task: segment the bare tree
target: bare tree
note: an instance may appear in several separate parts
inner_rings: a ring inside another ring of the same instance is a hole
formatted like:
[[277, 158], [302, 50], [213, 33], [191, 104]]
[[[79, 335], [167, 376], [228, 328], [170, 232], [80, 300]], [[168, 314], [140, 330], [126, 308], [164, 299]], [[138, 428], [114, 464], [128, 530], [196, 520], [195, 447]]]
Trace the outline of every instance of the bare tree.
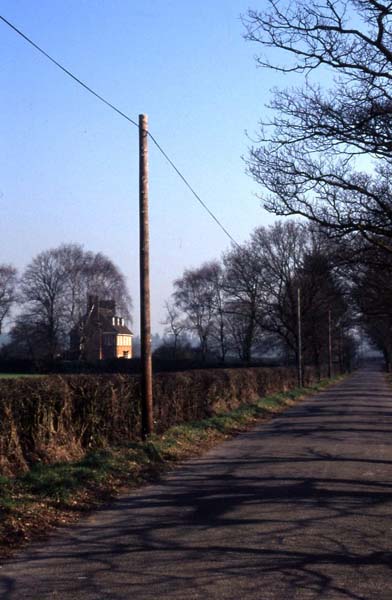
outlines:
[[22, 325], [26, 323], [26, 329], [33, 330], [35, 325], [36, 330], [40, 332], [42, 340], [42, 350], [47, 358], [54, 358], [60, 350], [62, 342], [66, 336], [66, 332], [63, 326], [66, 305], [64, 301], [67, 275], [63, 267], [59, 250], [55, 249], [43, 252], [34, 258], [21, 277], [20, 290], [20, 296], [25, 309], [19, 318], [19, 330], [23, 330]]
[[19, 338], [25, 336], [31, 340], [30, 347], [34, 344], [36, 354], [42, 357], [52, 359], [67, 348], [70, 330], [79, 323], [87, 308], [87, 295], [93, 294], [114, 300], [124, 316], [128, 318], [131, 303], [124, 277], [111, 260], [100, 253], [85, 252], [80, 245], [69, 244], [42, 252], [35, 257], [22, 275], [20, 285], [20, 298], [23, 308], [13, 332], [13, 338], [16, 346], [23, 344], [18, 342]]
[[9, 314], [16, 297], [16, 293], [17, 273], [15, 268], [10, 265], [0, 265], [0, 333], [2, 332], [2, 328], [4, 321]]
[[221, 263], [217, 261], [212, 261], [208, 263], [208, 267], [205, 271], [206, 283], [211, 291], [212, 295], [213, 318], [210, 330], [210, 342], [211, 348], [217, 355], [222, 362], [225, 362], [227, 353], [229, 348], [227, 308], [226, 279], [226, 275]]
[[6, 346], [5, 351], [8, 356], [33, 360], [37, 364], [42, 360], [49, 358], [52, 350], [48, 336], [47, 324], [42, 319], [37, 319], [36, 314], [25, 311], [16, 316], [12, 329], [10, 331], [10, 341]]
[[[302, 73], [305, 77], [304, 88], [277, 90], [270, 105], [275, 115], [272, 120], [261, 124], [259, 143], [251, 151], [248, 164], [250, 173], [267, 190], [261, 196], [267, 209], [279, 215], [302, 215], [315, 221], [336, 235], [360, 235], [370, 242], [392, 251], [392, 190], [391, 186], [392, 166], [392, 5], [388, 2], [369, 0], [324, 0], [316, 4], [299, 0], [287, 4], [274, 0], [268, 0], [266, 11], [250, 10], [245, 20], [248, 40], [261, 44], [266, 53], [258, 59], [258, 65], [285, 73]], [[336, 73], [332, 89], [323, 89], [312, 75], [323, 75], [327, 69]], [[359, 160], [364, 155], [374, 162], [365, 172]], [[276, 50], [287, 59], [287, 63], [278, 64]], [[272, 64], [268, 59], [268, 51], [271, 47], [274, 51]]]
[[197, 336], [199, 340], [201, 354], [204, 361], [207, 357], [214, 319], [215, 303], [215, 291], [214, 287], [211, 283], [210, 272], [213, 267], [210, 263], [206, 263], [199, 268], [185, 271], [182, 278], [176, 280], [174, 283], [175, 290], [173, 295], [176, 307], [183, 312], [186, 317], [187, 328]]
[[342, 342], [348, 339], [350, 328], [352, 324], [352, 315], [347, 302], [345, 285], [339, 278], [328, 256], [318, 251], [314, 251], [305, 255], [302, 267], [298, 274], [298, 284], [301, 289], [302, 305], [302, 325], [304, 346], [303, 350], [304, 361], [315, 367], [319, 377], [322, 375], [322, 366], [328, 364], [329, 333], [331, 335], [332, 353], [342, 364]]
[[265, 292], [263, 268], [254, 252], [251, 243], [246, 243], [239, 247], [235, 247], [223, 257], [223, 261], [225, 269], [225, 287], [226, 295], [225, 310], [229, 323], [233, 340], [242, 361], [250, 362], [252, 358], [252, 352], [257, 336], [260, 332], [260, 327], [262, 320], [263, 295]]
[[372, 248], [361, 261], [351, 265], [350, 276], [352, 283], [352, 296], [358, 312], [358, 319], [364, 329], [373, 343], [383, 354], [387, 371], [392, 370], [392, 261], [389, 255]]
[[86, 252], [86, 266], [84, 272], [84, 278], [87, 294], [97, 295], [103, 298], [109, 298], [115, 301], [117, 309], [128, 321], [131, 321], [132, 300], [128, 291], [125, 277], [111, 259], [101, 253], [96, 253]]
[[264, 334], [269, 333], [278, 340], [285, 351], [288, 358], [293, 357], [298, 361], [297, 292], [300, 287], [302, 300], [302, 352], [306, 363], [315, 365], [320, 375], [322, 366], [328, 362], [328, 314], [332, 313], [334, 331], [339, 327], [346, 332], [349, 322], [345, 291], [335, 268], [335, 257], [321, 232], [314, 225], [294, 221], [276, 222], [270, 227], [259, 227], [252, 233], [249, 247], [254, 257], [253, 263], [262, 275], [260, 282], [263, 291], [260, 297], [259, 322]]
[[80, 244], [63, 244], [57, 250], [61, 265], [66, 274], [65, 295], [65, 306], [67, 323], [77, 324], [86, 310], [86, 302], [89, 295], [115, 300], [117, 309], [124, 317], [131, 321], [131, 313], [132, 303], [124, 277], [115, 264], [107, 257], [101, 253], [86, 252]]
[[263, 326], [266, 331], [277, 336], [286, 351], [297, 356], [298, 346], [297, 315], [297, 303], [298, 273], [303, 264], [304, 255], [309, 249], [310, 239], [309, 230], [304, 224], [293, 221], [278, 222], [268, 228], [262, 227], [256, 228], [251, 237], [251, 247], [254, 258], [254, 262], [258, 267], [263, 266], [263, 282], [264, 295], [263, 309], [264, 315]]
[[177, 349], [179, 341], [186, 328], [186, 325], [179, 311], [174, 304], [170, 303], [167, 300], [165, 303], [166, 313], [166, 317], [162, 324], [166, 325], [165, 332], [166, 334], [171, 336], [172, 339], [173, 359], [176, 359], [177, 355]]

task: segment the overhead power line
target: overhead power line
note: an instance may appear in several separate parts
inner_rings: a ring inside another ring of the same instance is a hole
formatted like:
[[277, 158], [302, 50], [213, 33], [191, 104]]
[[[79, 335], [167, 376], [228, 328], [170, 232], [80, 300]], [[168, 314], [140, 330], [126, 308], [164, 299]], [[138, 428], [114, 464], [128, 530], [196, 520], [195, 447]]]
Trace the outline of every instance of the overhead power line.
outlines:
[[[117, 107], [95, 91], [50, 55], [31, 39], [19, 29], [4, 17], [0, 14], [0, 19], [9, 27], [68, 76], [99, 100], [133, 125], [139, 129], [138, 123], [127, 115]], [[154, 136], [148, 132], [149, 137], [163, 156], [200, 204], [226, 235], [239, 248], [239, 244], [210, 209], [197, 193], [173, 161], [163, 149]]]
[[66, 74], [70, 77], [85, 89], [105, 104], [134, 125], [138, 128], [138, 123], [133, 120], [111, 103], [101, 96], [62, 65], [52, 57], [21, 31], [6, 19], [0, 15], [0, 19], [31, 45]]

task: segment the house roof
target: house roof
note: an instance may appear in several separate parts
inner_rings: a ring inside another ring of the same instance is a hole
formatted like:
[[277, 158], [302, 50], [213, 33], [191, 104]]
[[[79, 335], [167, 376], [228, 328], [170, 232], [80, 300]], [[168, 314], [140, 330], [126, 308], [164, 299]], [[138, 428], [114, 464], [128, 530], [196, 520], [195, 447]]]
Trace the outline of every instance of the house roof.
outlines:
[[133, 335], [132, 331], [126, 326], [124, 325], [113, 325], [112, 318], [106, 317], [101, 317], [101, 324], [102, 330], [106, 333], [120, 334]]

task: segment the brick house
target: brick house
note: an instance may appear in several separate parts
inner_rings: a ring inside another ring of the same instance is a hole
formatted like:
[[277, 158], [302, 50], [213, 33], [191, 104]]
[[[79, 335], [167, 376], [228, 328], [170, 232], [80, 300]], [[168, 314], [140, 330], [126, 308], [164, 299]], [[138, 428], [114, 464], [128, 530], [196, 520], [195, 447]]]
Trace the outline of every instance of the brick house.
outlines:
[[128, 359], [132, 358], [132, 332], [125, 324], [124, 318], [116, 314], [116, 306], [114, 301], [110, 300], [100, 300], [98, 296], [89, 296], [86, 313], [77, 326], [72, 330], [70, 335], [71, 341], [71, 354], [88, 361], [93, 361], [114, 358], [121, 358]]

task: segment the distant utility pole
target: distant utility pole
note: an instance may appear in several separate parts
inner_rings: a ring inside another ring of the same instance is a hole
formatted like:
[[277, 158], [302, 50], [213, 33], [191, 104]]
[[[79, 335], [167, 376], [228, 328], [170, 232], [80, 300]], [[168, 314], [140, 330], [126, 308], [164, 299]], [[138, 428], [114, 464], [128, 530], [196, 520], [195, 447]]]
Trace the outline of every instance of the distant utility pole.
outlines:
[[301, 316], [301, 291], [298, 286], [297, 295], [297, 328], [298, 346], [297, 350], [298, 356], [298, 384], [301, 388], [303, 383], [302, 354], [302, 339]]
[[153, 431], [153, 410], [152, 377], [151, 338], [150, 303], [149, 258], [149, 228], [148, 205], [148, 120], [146, 115], [139, 115], [139, 203], [140, 267], [140, 312], [141, 334], [141, 364], [142, 438], [146, 439]]
[[332, 324], [331, 313], [331, 309], [329, 309], [328, 312], [328, 377], [331, 378], [332, 376]]

